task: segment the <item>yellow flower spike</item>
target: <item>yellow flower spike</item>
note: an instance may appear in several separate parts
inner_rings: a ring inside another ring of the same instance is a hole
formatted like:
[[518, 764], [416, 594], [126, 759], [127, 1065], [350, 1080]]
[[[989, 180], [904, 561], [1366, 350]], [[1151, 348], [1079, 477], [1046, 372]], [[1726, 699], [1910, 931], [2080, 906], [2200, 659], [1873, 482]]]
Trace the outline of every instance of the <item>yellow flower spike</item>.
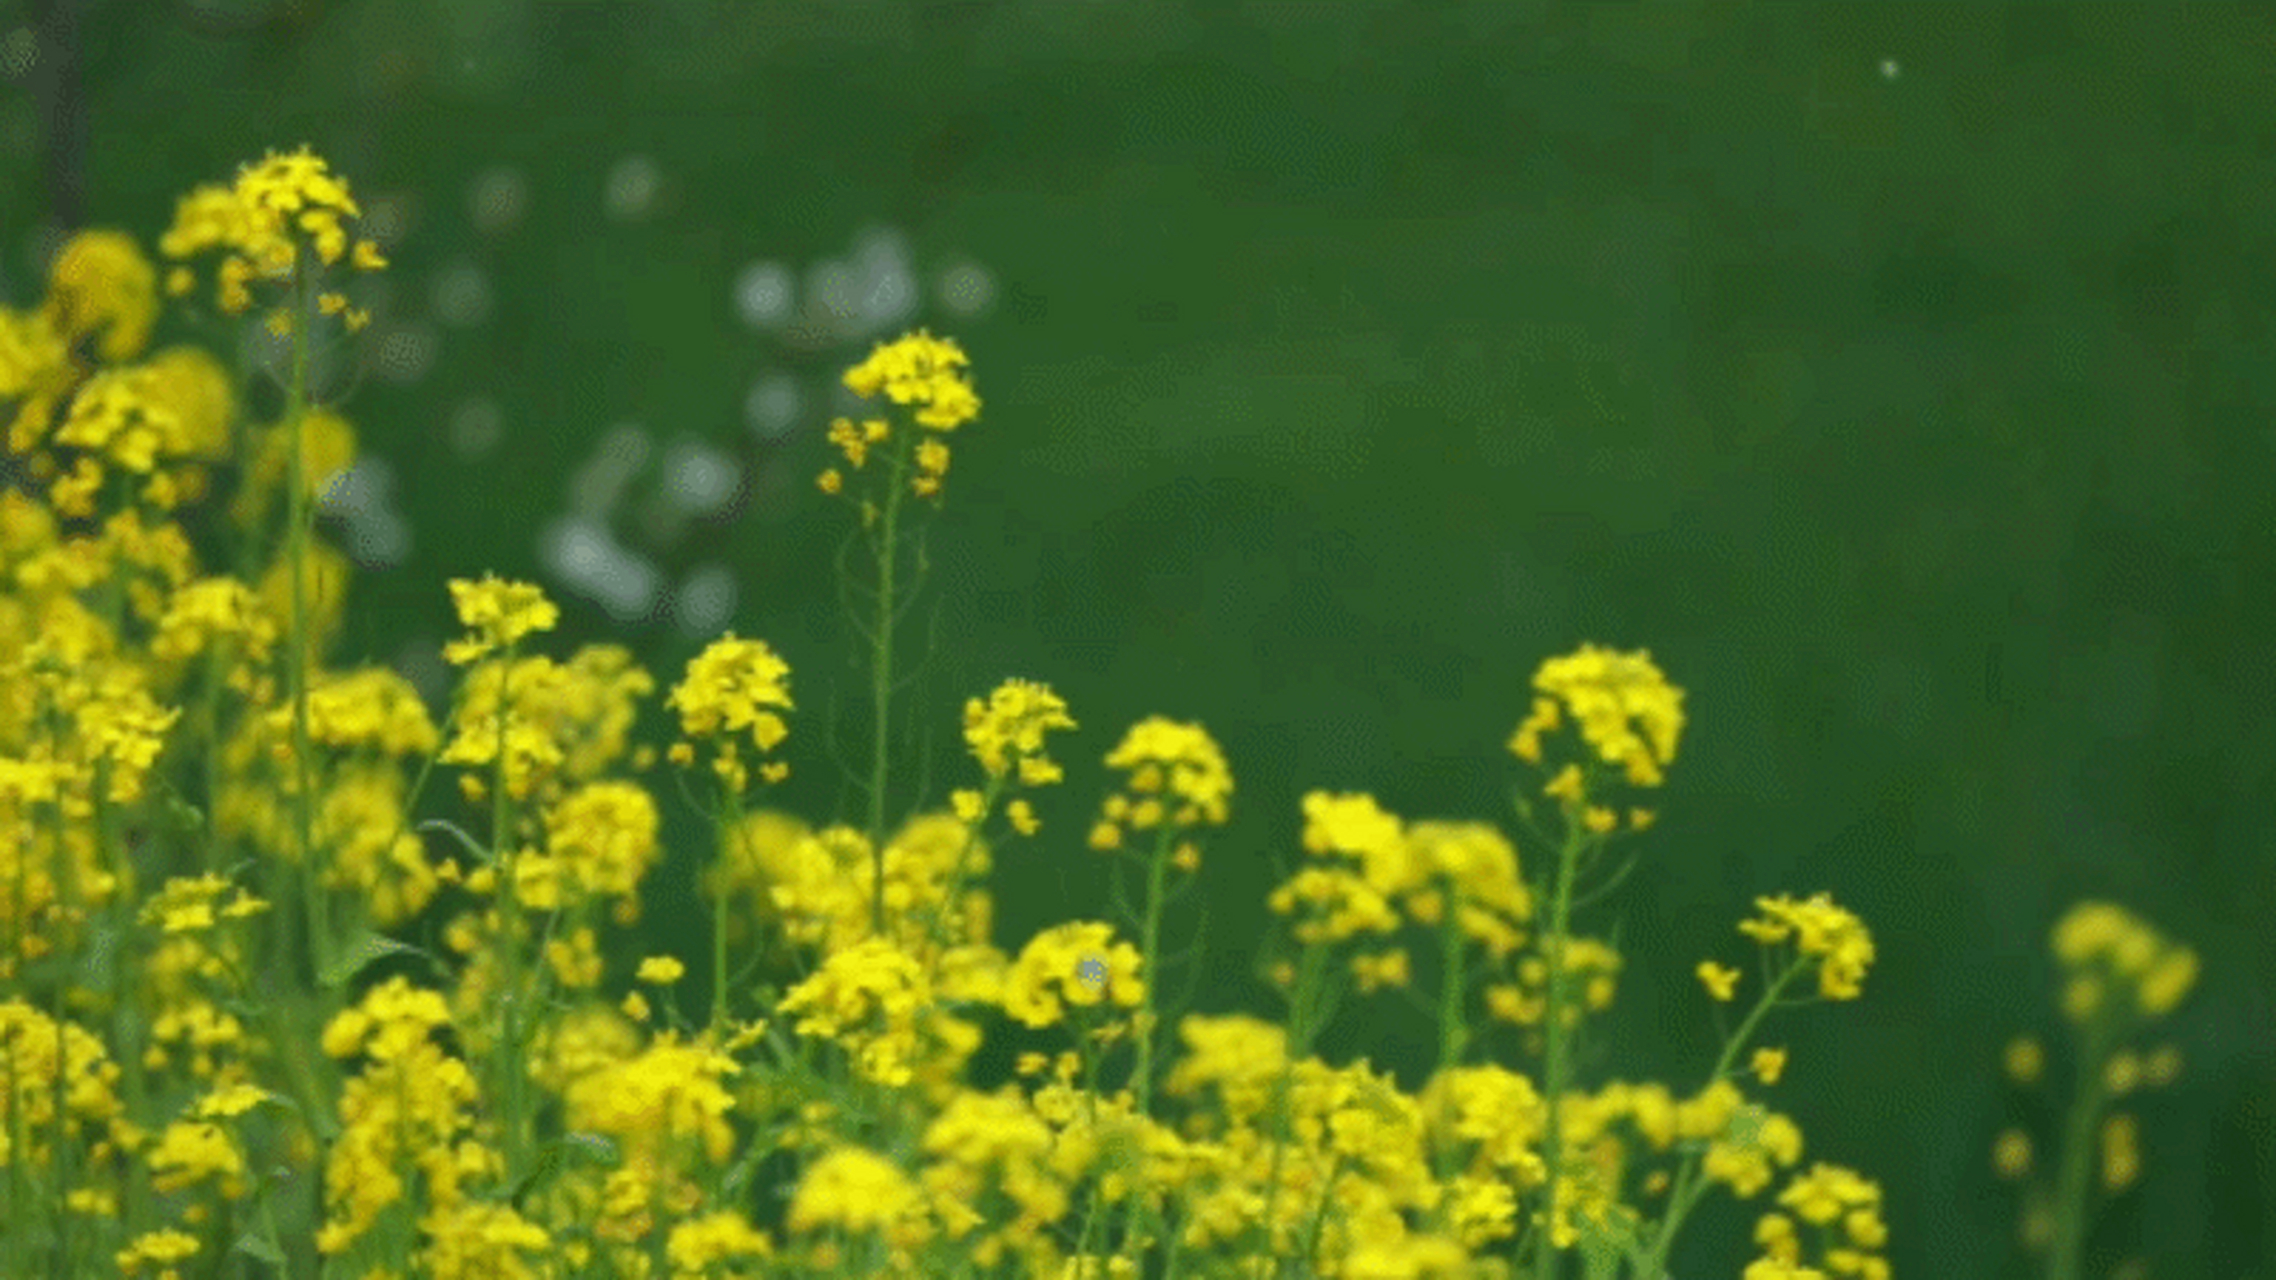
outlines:
[[1582, 772], [1577, 765], [1567, 764], [1541, 789], [1545, 796], [1571, 804], [1579, 804], [1583, 800], [1585, 784]]
[[1066, 704], [1044, 684], [1012, 678], [991, 692], [987, 701], [968, 699], [964, 711], [964, 736], [969, 750], [991, 777], [1003, 778], [1017, 769], [1024, 786], [1057, 780], [1058, 772], [1045, 753], [1047, 733], [1078, 727], [1068, 714]]
[[57, 332], [69, 343], [100, 333], [97, 350], [103, 360], [115, 364], [136, 358], [146, 345], [157, 311], [156, 271], [132, 237], [118, 231], [94, 229], [75, 233], [64, 245], [51, 266], [45, 310]]
[[489, 574], [479, 581], [453, 579], [448, 584], [460, 622], [472, 632], [468, 638], [445, 645], [444, 658], [454, 665], [466, 666], [531, 634], [552, 629], [558, 621], [558, 608], [545, 598], [542, 588], [533, 584], [501, 580]]
[[2038, 1081], [2044, 1066], [2044, 1051], [2035, 1039], [2020, 1035], [2009, 1041], [2002, 1054], [2002, 1066], [2009, 1079], [2018, 1084], [2029, 1085]]
[[[223, 255], [217, 270], [217, 303], [225, 313], [236, 314], [252, 305], [251, 285], [284, 282], [306, 255], [324, 267], [338, 263], [344, 256], [358, 270], [376, 270], [386, 264], [370, 241], [351, 242], [345, 222], [362, 216], [345, 183], [330, 173], [325, 162], [304, 148], [287, 156], [274, 153], [241, 169], [232, 186], [202, 186], [179, 202], [174, 222], [159, 240], [163, 256], [182, 260], [215, 251]], [[183, 280], [179, 273], [169, 274], [169, 291], [182, 292]]]
[[2138, 1137], [2138, 1122], [2131, 1114], [2115, 1113], [2105, 1119], [2101, 1132], [2101, 1182], [2105, 1192], [2115, 1194], [2128, 1188], [2139, 1179], [2141, 1164]]
[[1741, 975], [1738, 970], [1708, 960], [1700, 963], [1695, 972], [1711, 997], [1718, 1002], [1728, 1003], [1735, 998], [1735, 986]]
[[2009, 1129], [2000, 1133], [1993, 1146], [1993, 1166], [2000, 1177], [2009, 1180], [2017, 1180], [2029, 1175], [2033, 1160], [2032, 1144], [2028, 1135], [2020, 1129]]
[[1674, 758], [1684, 724], [1683, 691], [1669, 683], [1646, 651], [1625, 653], [1585, 644], [1577, 652], [1545, 660], [1533, 679], [1538, 696], [1533, 711], [1510, 742], [1510, 750], [1529, 763], [1539, 763], [1542, 735], [1557, 730], [1565, 712], [1593, 757], [1621, 769], [1630, 786], [1658, 786]]

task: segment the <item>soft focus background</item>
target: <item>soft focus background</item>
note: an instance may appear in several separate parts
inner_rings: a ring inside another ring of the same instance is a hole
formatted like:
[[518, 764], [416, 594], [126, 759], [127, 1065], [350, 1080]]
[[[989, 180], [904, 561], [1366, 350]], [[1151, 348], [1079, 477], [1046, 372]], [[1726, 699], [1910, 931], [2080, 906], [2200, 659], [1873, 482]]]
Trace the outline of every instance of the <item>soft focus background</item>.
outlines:
[[[877, 338], [922, 323], [966, 343], [987, 411], [961, 438], [933, 548], [937, 641], [921, 695], [935, 804], [960, 774], [955, 707], [1010, 674], [1052, 682], [1084, 726], [1042, 838], [1002, 853], [1003, 941], [1105, 902], [1100, 861], [1079, 845], [1112, 741], [1145, 713], [1200, 719], [1226, 745], [1241, 791], [1204, 870], [1211, 954], [1198, 1005], [1265, 1009], [1251, 973], [1272, 857], [1292, 857], [1303, 789], [1367, 789], [1408, 817], [1503, 817], [1516, 764], [1504, 749], [1538, 660], [1584, 640], [1649, 649], [1689, 695], [1693, 721], [1637, 876], [1587, 922], [1629, 950], [1612, 1071], [1695, 1084], [1713, 1033], [1691, 966], [1740, 951], [1731, 927], [1755, 893], [1829, 889], [1874, 925], [1882, 951], [1863, 1000], [1788, 1022], [1796, 1066], [1778, 1092], [1822, 1156], [1884, 1180], [1900, 1275], [2015, 1275], [2015, 1201], [1988, 1168], [1995, 1131], [2048, 1118], [1997, 1080], [1998, 1047], [2016, 1031], [2055, 1031], [2044, 933], [2082, 895], [2115, 897], [2204, 953], [2203, 984], [2171, 1026], [2186, 1078], [2142, 1105], [2147, 1179], [2096, 1238], [2134, 1276], [2268, 1277], [2276, 1223], [2276, 489], [2276, 19], [2263, 6], [2071, 4], [1259, 3], [1128, 0], [544, 3], [539, 0], [0, 0], [0, 291], [29, 303], [59, 228], [99, 220], [154, 238], [180, 193], [270, 149], [310, 142], [353, 182], [395, 264], [368, 344], [331, 373], [366, 446], [328, 526], [363, 565], [343, 656], [398, 663], [441, 697], [448, 576], [527, 575], [572, 604], [561, 642], [624, 637], [665, 677], [720, 629], [764, 636], [790, 657], [801, 702], [788, 803], [817, 820], [853, 811], [823, 750], [825, 723], [859, 727], [829, 562], [850, 516], [814, 490], [837, 373]], [[1324, 1048], [1420, 1071], [1428, 1028], [1392, 1012], [1346, 1018]], [[1731, 1274], [1751, 1215], [1711, 1213], [1676, 1275]], [[663, 893], [685, 912], [701, 834], [685, 825]]]

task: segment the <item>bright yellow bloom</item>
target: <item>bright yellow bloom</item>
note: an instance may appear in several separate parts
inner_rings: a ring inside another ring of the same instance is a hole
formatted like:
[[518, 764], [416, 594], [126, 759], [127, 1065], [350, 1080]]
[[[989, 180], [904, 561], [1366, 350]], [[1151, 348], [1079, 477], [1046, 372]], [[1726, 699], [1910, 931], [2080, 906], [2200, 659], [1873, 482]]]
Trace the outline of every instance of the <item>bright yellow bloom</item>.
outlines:
[[970, 361], [953, 339], [936, 339], [922, 329], [889, 343], [879, 343], [867, 359], [844, 374], [844, 385], [866, 400], [882, 391], [894, 404], [919, 406], [914, 417], [919, 425], [946, 433], [978, 415], [980, 403], [964, 370]]
[[1993, 1153], [1993, 1165], [2001, 1177], [2012, 1180], [2026, 1176], [2031, 1168], [2033, 1155], [2030, 1137], [2020, 1129], [2008, 1129], [1999, 1134], [1994, 1144]]
[[2063, 1001], [2066, 1012], [2077, 1022], [2092, 1018], [2106, 1008], [2105, 996], [2116, 992], [2122, 1017], [2154, 1018], [2174, 1010], [2195, 984], [2200, 959], [2191, 948], [2171, 942], [2156, 929], [2116, 904], [2088, 900], [2075, 905], [2057, 924], [2049, 940], [2053, 953], [2069, 974]]
[[1224, 824], [1234, 783], [1220, 748], [1201, 725], [1152, 717], [1135, 724], [1106, 759], [1108, 767], [1130, 771], [1127, 793], [1109, 796], [1100, 824], [1090, 839], [1094, 848], [1117, 848], [1122, 829], [1151, 830], [1166, 822], [1178, 828]]
[[501, 580], [488, 574], [480, 581], [453, 579], [448, 583], [458, 617], [471, 633], [468, 638], [445, 645], [444, 658], [454, 665], [468, 665], [497, 650], [511, 646], [529, 634], [550, 630], [558, 623], [559, 609], [546, 598], [541, 588], [533, 584]]
[[[1045, 754], [1045, 735], [1051, 731], [1078, 727], [1068, 715], [1066, 704], [1044, 684], [1012, 679], [993, 690], [985, 704], [978, 698], [968, 699], [964, 711], [964, 734], [968, 747], [990, 776], [1001, 779], [1018, 767], [1024, 786], [1056, 779], [1057, 773]], [[1031, 768], [1028, 762], [1033, 760], [1046, 768]]]
[[1665, 768], [1672, 763], [1684, 724], [1683, 691], [1669, 684], [1646, 651], [1624, 653], [1585, 644], [1575, 653], [1546, 660], [1533, 678], [1537, 696], [1532, 712], [1512, 737], [1509, 748], [1527, 763], [1540, 763], [1542, 736], [1558, 729], [1569, 715], [1583, 740], [1601, 762], [1621, 768], [1631, 786], [1657, 786], [1663, 781]]
[[1695, 972], [1714, 1000], [1727, 1003], [1734, 999], [1736, 984], [1741, 975], [1738, 970], [1707, 960], [1700, 963]]
[[[324, 161], [305, 148], [287, 155], [269, 154], [260, 162], [242, 167], [232, 187], [201, 186], [180, 201], [173, 224], [159, 240], [161, 254], [179, 260], [216, 250], [223, 254], [218, 271], [220, 308], [227, 313], [237, 314], [252, 306], [251, 284], [288, 281], [307, 253], [325, 267], [348, 257], [354, 270], [375, 270], [385, 265], [375, 246], [352, 238], [347, 223], [362, 216], [344, 181], [331, 174]], [[176, 274], [168, 283], [177, 292], [186, 286], [186, 278]]]
[[1784, 1048], [1762, 1047], [1755, 1050], [1750, 1062], [1757, 1078], [1766, 1085], [1778, 1083], [1789, 1058]]
[[1739, 931], [1767, 945], [1793, 939], [1800, 955], [1819, 958], [1820, 994], [1829, 999], [1854, 999], [1861, 995], [1861, 982], [1876, 954], [1870, 934], [1860, 918], [1834, 904], [1829, 894], [1820, 893], [1800, 903], [1785, 895], [1756, 899], [1762, 916], [1740, 923]]
[[787, 736], [787, 725], [773, 709], [794, 709], [787, 688], [789, 666], [760, 639], [740, 639], [730, 633], [710, 645], [689, 663], [685, 679], [670, 692], [668, 704], [680, 713], [682, 731], [691, 738], [749, 732], [752, 744], [760, 751], [770, 751]]
[[2010, 1079], [2019, 1084], [2032, 1084], [2038, 1080], [2044, 1065], [2044, 1053], [2038, 1042], [2030, 1037], [2016, 1037], [2007, 1044], [2002, 1055], [2003, 1068]]
[[685, 973], [685, 965], [673, 956], [651, 956], [642, 960], [636, 972], [636, 980], [645, 983], [667, 986], [677, 982]]
[[811, 1164], [794, 1193], [784, 1223], [791, 1232], [805, 1232], [829, 1225], [857, 1232], [890, 1228], [918, 1211], [922, 1202], [917, 1187], [897, 1165], [876, 1153], [853, 1147], [838, 1147]]
[[96, 229], [77, 232], [64, 245], [51, 266], [46, 308], [58, 333], [71, 343], [100, 332], [97, 350], [103, 360], [116, 364], [139, 356], [148, 339], [157, 311], [156, 272], [132, 237], [117, 231]]

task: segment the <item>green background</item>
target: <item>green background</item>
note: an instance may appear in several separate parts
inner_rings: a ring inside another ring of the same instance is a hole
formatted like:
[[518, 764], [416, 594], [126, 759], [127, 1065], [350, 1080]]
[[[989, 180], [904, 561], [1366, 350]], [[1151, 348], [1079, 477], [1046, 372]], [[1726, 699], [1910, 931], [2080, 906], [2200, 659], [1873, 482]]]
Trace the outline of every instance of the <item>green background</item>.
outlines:
[[[788, 655], [801, 703], [790, 806], [818, 818], [847, 802], [820, 745], [836, 686], [843, 730], [859, 729], [829, 567], [848, 515], [816, 492], [830, 379], [867, 341], [743, 323], [734, 282], [756, 260], [805, 273], [877, 227], [906, 237], [927, 322], [967, 345], [987, 410], [962, 436], [932, 546], [939, 635], [919, 703], [935, 735], [932, 797], [960, 780], [955, 707], [1010, 674], [1051, 682], [1082, 722], [1042, 838], [1001, 851], [1002, 941], [1103, 904], [1102, 863], [1079, 845], [1113, 740], [1146, 713], [1202, 720], [1223, 744], [1239, 781], [1234, 822], [1208, 846], [1206, 1009], [1249, 1004], [1262, 895], [1295, 846], [1304, 789], [1366, 789], [1407, 817], [1500, 817], [1517, 768], [1504, 749], [1538, 660], [1585, 640], [1649, 650], [1689, 696], [1690, 725], [1636, 877], [1585, 925], [1621, 931], [1630, 966], [1615, 1024], [1621, 1074], [1695, 1082], [1714, 1037], [1691, 965], [1741, 953], [1732, 925], [1756, 893], [1828, 889], [1872, 924], [1881, 952], [1863, 1000], [1790, 1021], [1795, 1067], [1776, 1093], [1824, 1157], [1884, 1181], [1900, 1275], [2013, 1274], [2013, 1201], [1987, 1168], [1996, 1130], [2049, 1117], [1995, 1079], [2008, 1035], [2055, 1028], [2045, 930], [2078, 897], [2113, 896], [2204, 953], [2202, 987], [2169, 1028], [2189, 1063], [2182, 1085], [2143, 1102], [2147, 1183], [2108, 1217], [2097, 1246], [2158, 1276], [2263, 1276], [2276, 1216], [2276, 667], [2269, 641], [2276, 568], [2276, 237], [2276, 22], [2263, 7], [2093, 4], [989, 3], [110, 2], [0, 6], [0, 36], [78, 15], [70, 41], [0, 46], [0, 281], [24, 305], [60, 222], [111, 222], [154, 238], [181, 192], [271, 148], [313, 143], [383, 218], [394, 264], [349, 414], [393, 474], [410, 555], [359, 581], [344, 658], [408, 659], [446, 637], [445, 579], [485, 571], [548, 579], [538, 539], [612, 423], [722, 449], [746, 480], [730, 515], [671, 530], [653, 467], [608, 519], [672, 578], [718, 563], [741, 588], [731, 624]], [[668, 681], [704, 638], [573, 602], [561, 640], [628, 638]], [[1419, 1072], [1429, 1027], [1388, 1011], [1346, 1018], [1324, 1048]], [[1734, 1271], [1752, 1213], [1717, 1212], [1691, 1237], [1677, 1276]], [[785, 436], [745, 426], [753, 380], [787, 374], [807, 393]], [[934, 277], [959, 260], [983, 267], [995, 298], [977, 317], [944, 311]], [[610, 215], [605, 194], [632, 156], [657, 180], [637, 213]], [[662, 887], [685, 910], [697, 836], [685, 827]], [[501, 433], [486, 454], [456, 443], [484, 417]], [[504, 174], [521, 216], [481, 214]]]

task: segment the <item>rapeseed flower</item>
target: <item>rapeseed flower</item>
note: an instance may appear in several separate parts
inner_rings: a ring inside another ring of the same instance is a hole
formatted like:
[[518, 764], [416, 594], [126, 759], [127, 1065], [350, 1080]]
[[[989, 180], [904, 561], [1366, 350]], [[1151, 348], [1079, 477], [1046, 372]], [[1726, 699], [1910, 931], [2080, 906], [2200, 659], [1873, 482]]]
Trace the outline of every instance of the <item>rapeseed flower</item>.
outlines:
[[1858, 917], [1834, 904], [1829, 894], [1820, 893], [1803, 902], [1784, 895], [1756, 899], [1761, 916], [1739, 923], [1739, 931], [1768, 946], [1791, 940], [1801, 957], [1817, 960], [1820, 994], [1827, 999], [1856, 999], [1862, 994], [1861, 982], [1875, 955], [1872, 936]]
[[554, 629], [560, 612], [537, 585], [499, 579], [490, 574], [479, 580], [454, 579], [448, 584], [460, 623], [469, 629], [469, 636], [444, 646], [444, 660], [459, 666], [471, 665], [496, 651], [512, 647], [529, 634]]
[[1531, 712], [1512, 737], [1509, 749], [1530, 765], [1542, 763], [1542, 738], [1570, 721], [1597, 760], [1620, 769], [1630, 786], [1659, 786], [1675, 756], [1684, 724], [1683, 691], [1670, 684], [1646, 651], [1624, 653], [1585, 644], [1575, 653], [1545, 660], [1533, 679], [1537, 695]]
[[133, 238], [116, 230], [92, 229], [79, 232], [67, 240], [50, 267], [46, 311], [57, 333], [70, 344], [94, 335], [101, 360], [116, 364], [136, 358], [146, 344], [157, 313], [156, 271]]
[[980, 402], [965, 371], [970, 360], [954, 340], [934, 337], [921, 329], [889, 343], [877, 343], [868, 359], [846, 371], [844, 385], [864, 399], [874, 398], [881, 390], [893, 404], [918, 406], [914, 416], [919, 426], [945, 433], [978, 416]]
[[1167, 825], [1180, 830], [1225, 823], [1234, 782], [1220, 748], [1201, 725], [1152, 717], [1135, 724], [1105, 760], [1109, 768], [1129, 771], [1126, 790], [1109, 796], [1089, 842], [1101, 851], [1119, 847], [1124, 829], [1147, 831]]
[[[742, 792], [749, 780], [735, 736], [748, 732], [750, 744], [761, 753], [770, 752], [788, 736], [787, 724], [778, 712], [793, 710], [787, 687], [789, 668], [762, 640], [738, 638], [729, 632], [690, 661], [684, 680], [669, 693], [667, 704], [679, 713], [681, 731], [689, 738], [712, 738], [717, 753], [713, 768], [731, 791]], [[694, 744], [684, 740], [673, 745], [670, 755], [677, 764], [693, 763]], [[787, 775], [787, 765], [772, 761], [761, 768], [762, 776], [773, 782]]]
[[[173, 223], [158, 242], [166, 258], [187, 259], [218, 251], [217, 304], [225, 314], [240, 314], [254, 304], [253, 285], [288, 282], [309, 254], [319, 266], [331, 267], [345, 258], [356, 271], [378, 271], [387, 265], [373, 240], [354, 238], [348, 225], [363, 216], [344, 181], [331, 173], [325, 162], [305, 147], [290, 154], [269, 153], [262, 161], [241, 168], [232, 186], [200, 186], [179, 203]], [[193, 288], [193, 276], [178, 266], [167, 278], [167, 291], [178, 296]], [[369, 316], [347, 309], [349, 328], [360, 328]]]
[[990, 776], [999, 779], [1015, 772], [1021, 785], [1045, 785], [1060, 780], [1061, 769], [1046, 756], [1045, 735], [1050, 731], [1077, 727], [1067, 713], [1066, 704], [1045, 685], [1014, 679], [996, 688], [985, 703], [976, 698], [967, 701], [964, 713], [964, 736], [971, 752]]

